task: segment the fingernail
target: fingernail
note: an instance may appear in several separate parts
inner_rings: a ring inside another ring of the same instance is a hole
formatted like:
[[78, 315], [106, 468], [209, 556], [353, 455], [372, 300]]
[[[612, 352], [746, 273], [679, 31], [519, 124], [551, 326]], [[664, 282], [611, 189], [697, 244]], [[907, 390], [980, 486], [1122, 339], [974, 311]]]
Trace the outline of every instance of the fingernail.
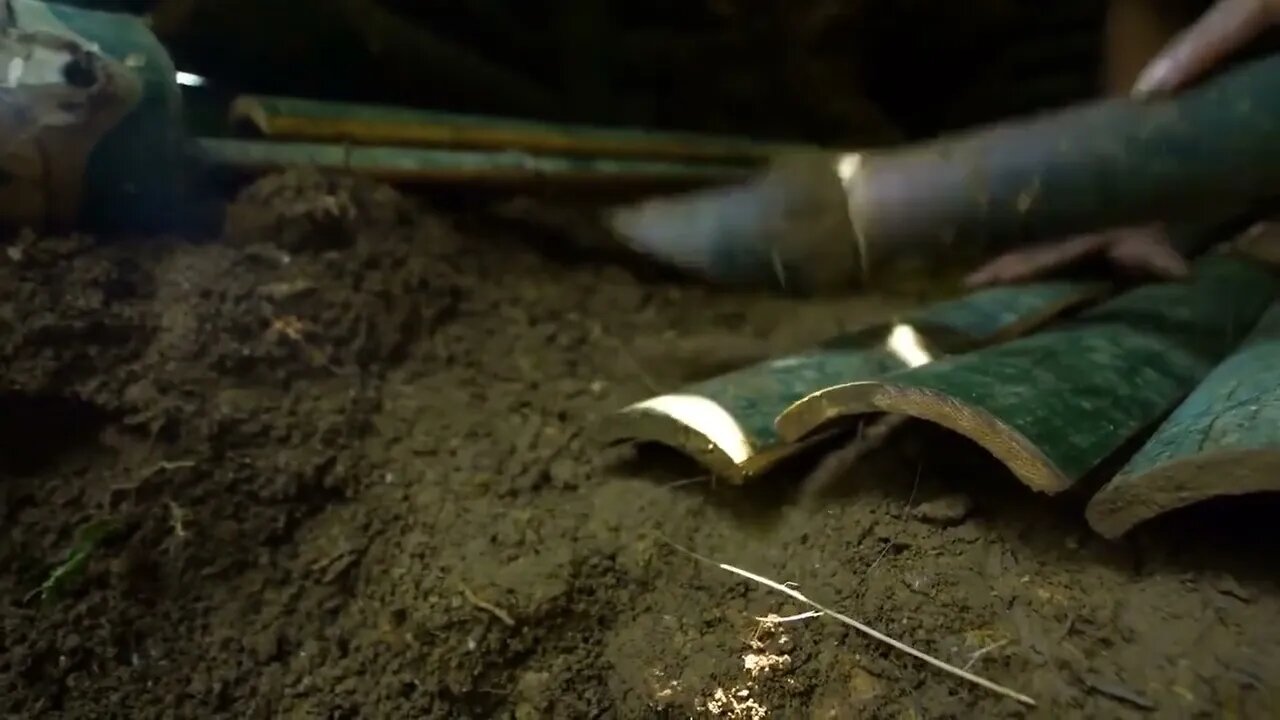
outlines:
[[1170, 72], [1170, 61], [1163, 59], [1159, 59], [1149, 64], [1139, 75], [1131, 91], [1131, 96], [1136, 99], [1147, 99], [1164, 91], [1167, 84], [1167, 78]]

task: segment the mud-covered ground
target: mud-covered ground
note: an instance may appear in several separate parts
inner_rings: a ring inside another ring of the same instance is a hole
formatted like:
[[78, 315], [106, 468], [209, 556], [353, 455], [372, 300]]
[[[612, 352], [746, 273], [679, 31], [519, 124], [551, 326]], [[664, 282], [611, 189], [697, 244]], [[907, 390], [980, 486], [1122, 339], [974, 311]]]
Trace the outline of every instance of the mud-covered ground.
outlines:
[[[967, 447], [921, 428], [882, 449], [824, 500], [790, 503], [788, 475], [750, 493], [716, 487], [650, 453], [602, 452], [589, 435], [599, 414], [769, 348], [791, 347], [887, 314], [891, 305], [868, 300], [811, 302], [737, 296], [649, 278], [605, 260], [571, 262], [530, 242], [533, 234], [429, 211], [387, 189], [293, 174], [264, 180], [240, 200], [223, 243], [162, 239], [100, 247], [88, 239], [19, 237], [0, 253], [0, 712], [10, 717], [552, 718], [717, 717], [733, 718], [1274, 717], [1280, 714], [1280, 600], [1275, 578], [1275, 506], [1259, 502], [1182, 514], [1115, 545], [1089, 535], [1074, 499], [1049, 500], [1027, 493]], [[953, 678], [823, 617], [774, 622], [808, 609], [781, 594], [694, 559], [671, 543], [782, 581], [924, 651], [1035, 697], [1035, 711]]]

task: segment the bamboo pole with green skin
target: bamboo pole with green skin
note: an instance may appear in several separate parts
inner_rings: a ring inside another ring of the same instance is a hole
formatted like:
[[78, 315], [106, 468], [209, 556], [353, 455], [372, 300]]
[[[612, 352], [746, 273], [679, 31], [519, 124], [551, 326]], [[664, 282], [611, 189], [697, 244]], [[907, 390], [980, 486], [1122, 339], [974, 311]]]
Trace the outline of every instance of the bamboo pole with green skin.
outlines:
[[1272, 305], [1244, 344], [1220, 365], [1175, 410], [1123, 469], [1091, 499], [1085, 514], [1092, 528], [1104, 537], [1115, 538], [1160, 515], [1212, 498], [1280, 491], [1280, 304]]
[[315, 167], [324, 170], [356, 173], [389, 182], [412, 184], [459, 184], [470, 185], [535, 183], [539, 185], [566, 184], [621, 188], [637, 186], [693, 187], [743, 175], [742, 166], [713, 163], [611, 159], [554, 155], [538, 155], [516, 152], [473, 151], [385, 146], [362, 146], [331, 143], [311, 143], [213, 138], [201, 138], [197, 144], [203, 159], [214, 166], [245, 172], [260, 172], [298, 166]]
[[1212, 212], [1242, 209], [1280, 189], [1280, 55], [1239, 65], [1171, 98], [1144, 102], [1127, 99], [1104, 100], [904, 147], [853, 152], [794, 153], [778, 159], [768, 171], [746, 183], [677, 197], [653, 199], [613, 210], [611, 222], [618, 235], [636, 249], [719, 281], [778, 287], [782, 276], [809, 293], [935, 280], [939, 275], [968, 267], [1026, 241], [1049, 239], [1116, 226], [1176, 220]]
[[1189, 281], [1146, 284], [1092, 308], [1054, 328], [1009, 343], [950, 358], [868, 382], [851, 382], [811, 394], [786, 410], [777, 420], [778, 433], [787, 442], [801, 442], [831, 423], [870, 413], [894, 413], [930, 421], [972, 439], [1008, 467], [1016, 477], [1034, 490], [1055, 494], [1070, 488], [1137, 435], [1151, 427], [1195, 389], [1220, 360], [1232, 352], [1276, 297], [1277, 280], [1265, 266], [1242, 257], [1216, 253], [1195, 263]]
[[701, 161], [758, 165], [780, 153], [802, 149], [804, 145], [764, 142], [741, 138], [621, 128], [558, 124], [520, 119], [462, 114], [402, 107], [345, 103], [296, 98], [244, 95], [233, 101], [230, 114], [233, 125], [246, 126], [268, 139], [463, 149], [512, 150], [570, 155], [658, 160]]
[[854, 379], [871, 379], [932, 361], [936, 357], [958, 353], [1024, 334], [1066, 311], [1102, 297], [1109, 290], [1107, 284], [1063, 281], [988, 289], [912, 312], [900, 321], [877, 325], [835, 338], [810, 351], [750, 366], [628, 407], [606, 418], [601, 428], [602, 438], [611, 441], [645, 441], [662, 443], [686, 454], [732, 485], [746, 483], [807, 446], [805, 442], [790, 444], [781, 441], [774, 428], [775, 418], [791, 404], [816, 391]]

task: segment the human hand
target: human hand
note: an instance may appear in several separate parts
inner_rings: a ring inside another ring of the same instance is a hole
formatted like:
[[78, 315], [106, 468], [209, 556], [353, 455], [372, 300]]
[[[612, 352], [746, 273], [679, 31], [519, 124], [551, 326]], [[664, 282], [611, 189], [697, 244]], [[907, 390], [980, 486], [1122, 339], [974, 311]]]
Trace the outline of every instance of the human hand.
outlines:
[[1230, 55], [1238, 51], [1264, 31], [1280, 23], [1280, 0], [1218, 0], [1203, 15], [1176, 36], [1150, 61], [1139, 75], [1132, 89], [1134, 97], [1144, 98], [1175, 92], [1201, 78]]
[[1078, 236], [1064, 240], [1044, 243], [1011, 251], [985, 264], [964, 279], [968, 287], [978, 287], [1025, 282], [1043, 278], [1063, 269], [1089, 259], [1100, 259], [1124, 273], [1141, 277], [1161, 279], [1179, 279], [1189, 274], [1189, 263], [1169, 242], [1159, 225], [1115, 230]]

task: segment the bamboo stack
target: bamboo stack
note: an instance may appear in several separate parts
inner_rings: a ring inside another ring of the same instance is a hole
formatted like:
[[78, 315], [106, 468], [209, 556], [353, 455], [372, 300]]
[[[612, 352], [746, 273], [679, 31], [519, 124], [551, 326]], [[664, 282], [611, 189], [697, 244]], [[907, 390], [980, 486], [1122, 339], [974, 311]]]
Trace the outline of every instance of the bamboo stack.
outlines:
[[217, 165], [252, 172], [297, 165], [354, 172], [387, 181], [408, 184], [538, 184], [621, 187], [689, 187], [742, 179], [774, 156], [808, 148], [790, 144], [763, 142], [743, 138], [573, 125], [395, 107], [264, 96], [241, 96], [232, 103], [230, 118], [235, 138], [202, 138], [199, 143], [207, 159]]

